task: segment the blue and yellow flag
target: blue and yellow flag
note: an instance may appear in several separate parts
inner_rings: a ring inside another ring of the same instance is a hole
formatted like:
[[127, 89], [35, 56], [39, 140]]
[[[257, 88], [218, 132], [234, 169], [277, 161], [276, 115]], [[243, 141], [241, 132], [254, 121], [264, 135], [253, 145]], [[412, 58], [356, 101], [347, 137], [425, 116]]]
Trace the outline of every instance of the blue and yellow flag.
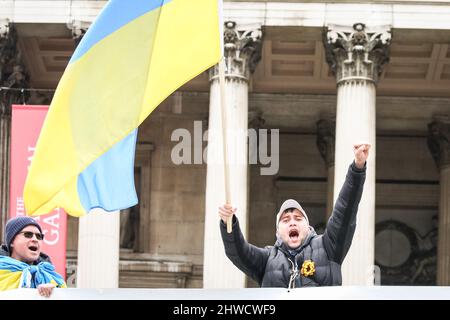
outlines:
[[5, 256], [0, 256], [0, 291], [21, 288], [36, 288], [41, 284], [46, 284], [51, 283], [60, 288], [67, 288], [66, 284], [62, 276], [57, 273], [54, 266], [48, 262], [42, 262], [36, 265], [30, 265], [24, 262]]
[[39, 138], [24, 189], [24, 198], [27, 214], [36, 215], [48, 213], [55, 207], [62, 207], [69, 215], [80, 216], [98, 206], [108, 211], [120, 210], [137, 204], [137, 199], [134, 184], [134, 154], [137, 128], [162, 101], [178, 88], [219, 61], [221, 56], [219, 16], [219, 0], [110, 0], [83, 38], [73, 55], [59, 83]]

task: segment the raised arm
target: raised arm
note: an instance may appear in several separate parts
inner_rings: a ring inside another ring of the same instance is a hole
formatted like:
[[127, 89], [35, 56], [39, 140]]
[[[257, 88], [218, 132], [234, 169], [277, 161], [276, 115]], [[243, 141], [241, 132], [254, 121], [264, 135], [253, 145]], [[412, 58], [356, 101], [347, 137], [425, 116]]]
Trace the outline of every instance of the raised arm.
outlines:
[[350, 247], [356, 227], [356, 215], [358, 210], [358, 206], [362, 195], [364, 182], [366, 175], [366, 162], [368, 154], [371, 145], [365, 144], [355, 144], [354, 149], [355, 159], [349, 167], [345, 180], [335, 204], [332, 214], [327, 224], [323, 239], [325, 249], [330, 259], [340, 264], [342, 263]]

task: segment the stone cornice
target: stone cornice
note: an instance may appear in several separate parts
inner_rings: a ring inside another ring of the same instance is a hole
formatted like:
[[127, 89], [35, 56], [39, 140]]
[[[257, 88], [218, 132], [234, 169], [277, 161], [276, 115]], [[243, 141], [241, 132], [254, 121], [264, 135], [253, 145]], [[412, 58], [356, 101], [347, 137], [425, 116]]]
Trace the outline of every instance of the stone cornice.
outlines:
[[[368, 25], [390, 25], [394, 28], [411, 29], [431, 29], [450, 30], [450, 8], [448, 1], [376, 1], [348, 1], [344, 3], [336, 1], [303, 1], [299, 2], [287, 1], [258, 2], [236, 1], [224, 1], [224, 21], [231, 20], [241, 24], [256, 23], [267, 26], [295, 26], [320, 27], [330, 24], [347, 24], [351, 21], [359, 21]], [[16, 23], [67, 23], [74, 20], [93, 21], [107, 1], [65, 0], [0, 0], [0, 19], [7, 18]]]

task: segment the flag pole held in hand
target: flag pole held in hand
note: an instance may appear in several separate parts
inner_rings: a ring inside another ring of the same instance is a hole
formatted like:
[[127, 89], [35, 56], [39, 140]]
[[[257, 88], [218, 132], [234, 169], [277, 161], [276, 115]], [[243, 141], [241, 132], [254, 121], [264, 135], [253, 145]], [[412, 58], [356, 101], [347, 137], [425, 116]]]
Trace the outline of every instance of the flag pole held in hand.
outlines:
[[[225, 65], [224, 58], [222, 58], [219, 63], [219, 79], [221, 102], [221, 109], [222, 125], [223, 147], [224, 169], [225, 196], [225, 204], [231, 204], [230, 188], [228, 167], [228, 163], [227, 159], [228, 151], [227, 139], [226, 128], [227, 128], [226, 121], [227, 121], [226, 114], [226, 104], [225, 81]], [[227, 219], [227, 232], [230, 233], [232, 232], [232, 216]]]

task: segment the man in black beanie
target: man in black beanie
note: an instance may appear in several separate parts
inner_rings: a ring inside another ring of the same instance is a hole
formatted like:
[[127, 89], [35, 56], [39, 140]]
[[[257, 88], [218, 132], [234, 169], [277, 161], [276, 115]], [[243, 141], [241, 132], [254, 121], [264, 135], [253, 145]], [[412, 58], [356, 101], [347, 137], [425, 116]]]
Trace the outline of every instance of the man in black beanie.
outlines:
[[[16, 236], [27, 226], [32, 226], [36, 227], [42, 236], [42, 230], [39, 224], [32, 218], [25, 216], [19, 216], [9, 220], [5, 227], [5, 245], [2, 245], [2, 249], [9, 253], [8, 255], [18, 260], [31, 264], [36, 264], [35, 262], [38, 260], [39, 256], [36, 259], [37, 251], [33, 250], [30, 252], [24, 252], [24, 258], [19, 256], [23, 253], [20, 251], [13, 251], [11, 245]], [[37, 238], [39, 240], [43, 240], [38, 238]]]
[[[19, 216], [9, 220], [6, 224], [5, 228], [4, 237], [5, 243], [0, 248], [0, 266], [8, 270], [8, 265], [16, 264], [23, 267], [27, 265], [40, 266], [44, 263], [47, 263], [46, 268], [55, 268], [47, 265], [51, 263], [49, 256], [40, 251], [44, 237], [41, 227], [37, 221], [30, 217], [26, 216]], [[56, 282], [50, 283], [35, 283], [39, 293], [43, 296], [48, 297], [52, 294], [53, 288], [57, 286]], [[0, 290], [5, 290], [10, 288], [0, 282]], [[63, 281], [62, 277], [54, 272], [50, 271], [51, 275], [55, 274]], [[32, 277], [31, 281], [34, 281], [35, 274], [31, 273]], [[15, 262], [9, 258], [14, 259], [22, 263]], [[29, 287], [36, 287], [32, 283]], [[42, 270], [42, 272], [47, 272], [47, 270]], [[24, 286], [19, 285], [19, 287], [28, 287]], [[35, 272], [33, 268], [31, 272]]]

